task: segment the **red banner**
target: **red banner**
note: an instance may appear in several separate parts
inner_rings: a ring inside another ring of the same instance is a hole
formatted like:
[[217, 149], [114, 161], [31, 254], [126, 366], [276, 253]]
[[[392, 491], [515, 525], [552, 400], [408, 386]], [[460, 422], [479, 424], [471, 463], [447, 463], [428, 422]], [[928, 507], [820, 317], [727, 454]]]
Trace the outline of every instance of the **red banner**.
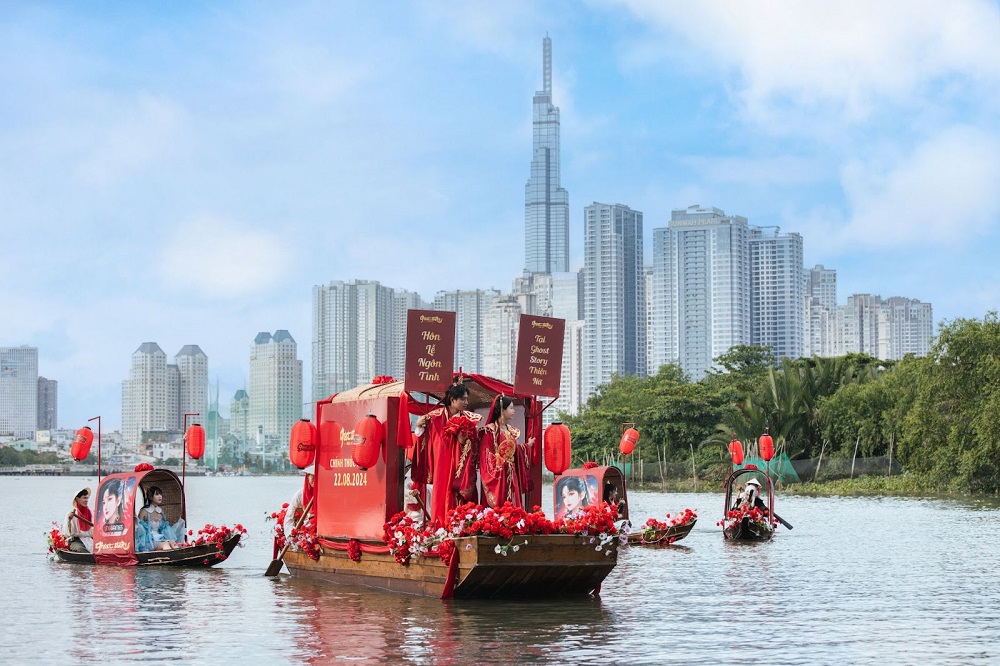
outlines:
[[447, 311], [408, 310], [404, 388], [408, 392], [440, 392], [446, 390], [453, 380], [455, 343], [456, 313]]
[[116, 474], [104, 478], [98, 489], [94, 530], [94, 551], [95, 561], [102, 564], [115, 564], [124, 565], [135, 564], [136, 560], [134, 553], [134, 496], [137, 479], [134, 475], [122, 475]]
[[519, 330], [514, 383], [514, 392], [523, 394], [550, 397], [558, 397], [560, 393], [560, 386], [564, 340], [565, 320], [561, 319], [521, 314], [519, 321]]

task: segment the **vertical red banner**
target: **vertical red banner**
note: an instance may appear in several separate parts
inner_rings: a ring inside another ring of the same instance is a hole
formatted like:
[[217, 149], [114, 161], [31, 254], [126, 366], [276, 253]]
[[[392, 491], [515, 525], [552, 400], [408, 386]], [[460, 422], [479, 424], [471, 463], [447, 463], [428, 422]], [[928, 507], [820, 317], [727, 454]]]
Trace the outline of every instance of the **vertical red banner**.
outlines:
[[446, 390], [453, 380], [456, 325], [456, 313], [447, 311], [407, 310], [407, 327], [404, 389], [408, 392], [440, 392]]
[[514, 382], [514, 392], [522, 394], [551, 397], [558, 397], [560, 393], [560, 386], [564, 340], [565, 320], [561, 319], [521, 314], [519, 321], [519, 329]]

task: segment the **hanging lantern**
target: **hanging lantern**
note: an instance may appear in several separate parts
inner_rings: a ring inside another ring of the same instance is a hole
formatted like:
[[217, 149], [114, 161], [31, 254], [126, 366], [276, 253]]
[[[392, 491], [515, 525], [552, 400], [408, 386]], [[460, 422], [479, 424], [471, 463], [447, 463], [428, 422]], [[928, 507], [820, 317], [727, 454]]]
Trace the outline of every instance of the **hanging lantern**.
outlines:
[[623, 434], [619, 447], [620, 452], [624, 455], [628, 455], [632, 453], [639, 439], [639, 432], [633, 428], [628, 428]]
[[205, 449], [205, 429], [199, 424], [192, 424], [188, 429], [185, 438], [186, 442], [187, 454], [194, 459], [199, 459], [204, 455]]
[[760, 437], [758, 441], [761, 458], [765, 461], [770, 461], [774, 456], [774, 451], [773, 440], [769, 433], [769, 428], [765, 428], [765, 433]]
[[290, 436], [289, 453], [289, 461], [301, 470], [312, 465], [316, 453], [317, 431], [315, 426], [307, 419], [302, 419], [293, 425]]
[[71, 447], [71, 455], [76, 461], [81, 461], [87, 457], [93, 442], [94, 436], [93, 432], [89, 426], [85, 426], [77, 431]]
[[544, 460], [547, 469], [555, 475], [560, 475], [569, 467], [572, 453], [571, 435], [567, 426], [560, 422], [554, 422], [545, 429], [543, 436]]
[[742, 465], [744, 458], [744, 453], [742, 443], [733, 436], [731, 441], [728, 446], [728, 448], [732, 461], [733, 465]]
[[355, 425], [354, 444], [351, 458], [361, 471], [373, 467], [377, 464], [381, 450], [384, 433], [384, 427], [373, 414], [368, 414]]

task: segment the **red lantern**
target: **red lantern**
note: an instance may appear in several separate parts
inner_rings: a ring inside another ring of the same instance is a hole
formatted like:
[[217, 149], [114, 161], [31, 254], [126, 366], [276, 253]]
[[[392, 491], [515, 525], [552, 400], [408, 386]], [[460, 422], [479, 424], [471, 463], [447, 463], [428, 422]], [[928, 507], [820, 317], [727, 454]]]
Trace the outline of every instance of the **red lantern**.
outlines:
[[731, 456], [732, 462], [735, 465], [742, 465], [744, 458], [744, 453], [742, 443], [736, 439], [735, 440], [735, 435], [728, 446], [729, 452]]
[[547, 469], [555, 475], [560, 475], [569, 467], [572, 453], [571, 435], [567, 426], [560, 422], [554, 422], [545, 429], [543, 437], [544, 447], [544, 461]]
[[355, 425], [354, 444], [352, 455], [353, 462], [362, 470], [376, 466], [381, 451], [384, 429], [382, 425], [374, 415], [368, 414]]
[[316, 450], [317, 432], [316, 427], [307, 419], [302, 419], [293, 425], [290, 437], [289, 459], [292, 464], [301, 469], [311, 466], [314, 460]]
[[765, 428], [765, 432], [758, 440], [761, 458], [766, 461], [770, 461], [774, 456], [774, 451], [773, 440], [769, 433], [769, 428]]
[[194, 459], [199, 459], [204, 455], [205, 449], [205, 432], [203, 427], [199, 424], [192, 424], [188, 429], [185, 437], [186, 441], [187, 452], [190, 457]]
[[623, 434], [619, 447], [620, 452], [624, 455], [628, 455], [632, 453], [639, 439], [639, 432], [633, 428], [628, 428]]
[[71, 447], [71, 455], [76, 461], [81, 461], [87, 457], [93, 442], [94, 434], [89, 426], [85, 426], [77, 431]]

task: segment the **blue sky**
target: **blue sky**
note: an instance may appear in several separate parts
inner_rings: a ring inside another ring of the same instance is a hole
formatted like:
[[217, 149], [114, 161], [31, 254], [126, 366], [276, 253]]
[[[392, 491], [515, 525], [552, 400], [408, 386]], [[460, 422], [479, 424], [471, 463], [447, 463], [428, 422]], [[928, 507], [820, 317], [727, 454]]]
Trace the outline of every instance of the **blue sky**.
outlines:
[[531, 96], [541, 85], [541, 41], [547, 32], [553, 39], [553, 89], [562, 120], [562, 183], [570, 194], [572, 269], [582, 266], [582, 209], [592, 202], [623, 203], [643, 212], [647, 242], [675, 209], [699, 203], [804, 236], [805, 263], [838, 270], [839, 301], [856, 292], [931, 301], [936, 320], [983, 316], [1000, 303], [993, 258], [1000, 247], [1000, 13], [997, 1], [692, 2], [594, 0], [585, 2], [4, 3], [0, 34], [0, 222], [3, 232], [0, 345], [37, 345], [41, 375], [60, 381], [60, 426], [74, 428], [100, 413], [107, 429], [120, 424], [120, 391], [136, 347], [155, 340], [171, 358], [186, 344], [198, 344], [209, 357], [211, 380], [219, 382], [224, 414], [233, 392], [246, 384], [249, 349], [257, 332], [288, 328], [298, 343], [309, 387], [312, 286], [333, 280], [372, 279], [431, 298], [439, 290], [490, 287], [506, 291], [523, 266], [523, 200], [531, 154]]

